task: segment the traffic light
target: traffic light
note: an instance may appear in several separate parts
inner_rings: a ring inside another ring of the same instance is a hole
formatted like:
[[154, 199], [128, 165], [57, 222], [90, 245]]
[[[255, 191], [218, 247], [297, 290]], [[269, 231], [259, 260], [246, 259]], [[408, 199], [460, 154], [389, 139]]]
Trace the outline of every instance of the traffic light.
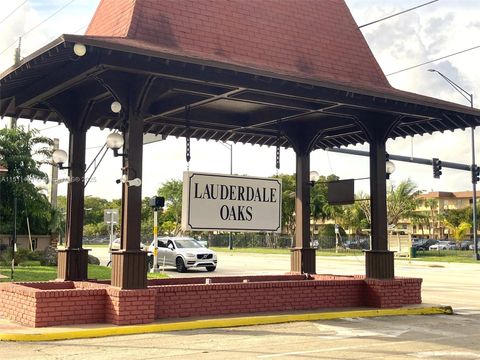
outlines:
[[150, 206], [155, 209], [162, 208], [164, 207], [165, 203], [165, 198], [163, 197], [155, 196], [150, 199]]
[[442, 161], [437, 158], [433, 158], [432, 160], [433, 170], [433, 177], [439, 179], [442, 174]]
[[478, 165], [474, 164], [472, 166], [472, 184], [478, 184], [476, 183], [480, 181], [480, 167]]

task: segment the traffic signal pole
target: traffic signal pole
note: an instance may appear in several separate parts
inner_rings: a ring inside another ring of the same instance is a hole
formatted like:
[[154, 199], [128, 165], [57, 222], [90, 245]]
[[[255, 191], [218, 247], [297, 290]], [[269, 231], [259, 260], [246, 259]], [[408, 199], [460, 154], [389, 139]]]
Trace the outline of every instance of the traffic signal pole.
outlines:
[[[439, 178], [442, 174], [441, 168], [447, 168], [471, 172], [472, 176], [472, 188], [473, 194], [472, 198], [473, 213], [472, 217], [474, 249], [474, 260], [480, 260], [478, 239], [477, 236], [477, 219], [476, 215], [477, 207], [476, 185], [479, 180], [480, 175], [479, 170], [479, 166], [475, 164], [475, 155], [472, 151], [472, 165], [460, 164], [462, 163], [446, 162], [442, 161], [437, 158], [430, 159], [420, 158], [389, 154], [389, 159], [399, 161], [425, 165], [429, 165], [433, 167], [433, 174], [435, 178]], [[369, 152], [367, 151], [348, 149], [338, 149], [328, 148], [327, 151], [331, 152], [355, 155], [364, 156], [369, 156]], [[472, 128], [472, 147], [474, 147], [474, 128]]]

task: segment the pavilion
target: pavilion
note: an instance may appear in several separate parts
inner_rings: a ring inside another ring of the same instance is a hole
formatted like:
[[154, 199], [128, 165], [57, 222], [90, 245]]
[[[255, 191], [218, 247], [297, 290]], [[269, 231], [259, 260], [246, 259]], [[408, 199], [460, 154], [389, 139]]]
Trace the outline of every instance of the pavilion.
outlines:
[[[366, 143], [370, 144], [371, 224], [372, 245], [366, 256], [366, 277], [374, 279], [394, 279], [394, 258], [387, 246], [385, 142], [389, 139], [478, 126], [480, 122], [480, 110], [395, 89], [389, 84], [343, 0], [302, 1], [252, 0], [102, 0], [84, 36], [64, 35], [40, 49], [0, 75], [0, 115], [63, 123], [70, 131], [68, 169], [70, 177], [83, 179], [85, 168], [85, 146], [87, 130], [92, 126], [119, 130], [124, 136], [124, 173], [128, 179], [142, 178], [142, 138], [144, 133], [181, 137], [292, 148], [296, 155], [296, 233], [291, 255], [291, 273], [316, 273], [315, 249], [310, 248], [309, 211], [309, 155], [313, 150]], [[140, 223], [141, 187], [130, 187], [124, 184], [122, 194], [121, 250], [113, 254], [112, 285], [123, 289], [146, 289], [146, 254], [140, 250]], [[58, 278], [65, 280], [87, 280], [87, 250], [81, 245], [84, 210], [84, 182], [69, 182], [68, 196], [66, 249], [59, 251]], [[115, 114], [110, 108], [113, 101], [121, 103], [121, 111]]]

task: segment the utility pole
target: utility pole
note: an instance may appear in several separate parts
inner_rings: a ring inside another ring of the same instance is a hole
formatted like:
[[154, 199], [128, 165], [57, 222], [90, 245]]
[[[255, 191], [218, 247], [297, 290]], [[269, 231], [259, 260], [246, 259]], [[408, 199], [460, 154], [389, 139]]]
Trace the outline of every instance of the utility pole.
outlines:
[[[15, 50], [14, 57], [14, 66], [18, 66], [20, 64], [21, 56], [21, 38], [20, 36], [18, 42], [18, 46]], [[16, 117], [12, 117], [10, 121], [10, 127], [11, 129], [15, 129], [17, 126], [17, 119]]]
[[[51, 176], [50, 193], [50, 202], [53, 208], [57, 208], [58, 183], [58, 166], [55, 165], [57, 164], [52, 164]], [[53, 142], [53, 151], [59, 149], [59, 139], [54, 137]]]

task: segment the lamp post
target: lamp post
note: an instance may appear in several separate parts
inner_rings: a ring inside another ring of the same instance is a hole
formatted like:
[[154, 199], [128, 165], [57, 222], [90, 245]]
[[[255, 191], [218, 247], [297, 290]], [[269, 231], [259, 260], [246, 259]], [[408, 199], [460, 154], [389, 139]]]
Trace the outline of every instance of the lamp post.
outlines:
[[[0, 178], [2, 178], [7, 175], [8, 171], [8, 169], [0, 165]], [[13, 258], [13, 257], [12, 255], [12, 260]], [[1, 181], [0, 184], [1, 186]], [[1, 201], [1, 196], [0, 199]], [[13, 254], [13, 252], [11, 253]]]
[[[472, 191], [473, 189], [472, 202], [473, 236], [474, 248], [474, 252], [473, 256], [476, 261], [480, 260], [480, 256], [478, 252], [477, 225], [477, 207], [476, 200], [477, 202], [476, 191], [476, 176], [474, 176], [474, 172], [477, 167], [475, 161], [475, 126], [471, 126], [471, 136], [472, 158], [472, 164], [471, 168], [472, 172]], [[455, 89], [459, 93], [469, 102], [472, 109], [473, 109], [473, 94], [468, 92], [453, 81], [440, 72], [434, 69], [428, 69], [428, 71], [437, 73]]]

